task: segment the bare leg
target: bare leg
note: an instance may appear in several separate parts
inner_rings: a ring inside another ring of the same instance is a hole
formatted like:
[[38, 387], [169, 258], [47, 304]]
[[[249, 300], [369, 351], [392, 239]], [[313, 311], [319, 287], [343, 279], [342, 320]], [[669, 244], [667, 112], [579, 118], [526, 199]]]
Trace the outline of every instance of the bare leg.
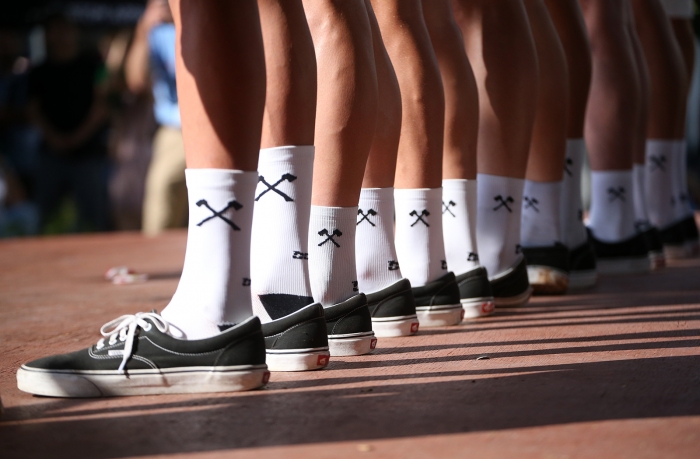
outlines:
[[545, 0], [546, 5], [557, 31], [565, 52], [568, 71], [568, 87], [567, 140], [561, 200], [561, 240], [572, 252], [571, 281], [570, 286], [588, 286], [595, 282], [594, 262], [588, 249], [586, 230], [582, 220], [583, 212], [581, 184], [583, 167], [587, 156], [587, 151], [583, 134], [587, 103], [590, 88], [592, 67], [590, 45], [582, 12], [577, 0]]
[[336, 2], [329, 0], [305, 0], [304, 5], [315, 48], [319, 75], [316, 132], [316, 152], [309, 237], [310, 280], [314, 299], [327, 307], [348, 299], [359, 292], [355, 260], [355, 237], [358, 201], [368, 156], [373, 141], [377, 117], [377, 79], [370, 23], [363, 0]]
[[[598, 271], [620, 273], [625, 272], [648, 271], [650, 265], [644, 237], [636, 234], [634, 209], [632, 168], [635, 144], [635, 127], [638, 123], [640, 106], [640, 86], [633, 49], [627, 28], [629, 11], [626, 1], [612, 2], [602, 0], [579, 0], [582, 6], [591, 41], [593, 61], [592, 84], [588, 102], [585, 130], [586, 141], [589, 147], [592, 172], [592, 196], [589, 223], [598, 260]], [[607, 248], [610, 244], [625, 248], [624, 263], [618, 264]]]
[[[523, 189], [537, 101], [538, 71], [535, 45], [524, 5], [520, 0], [508, 0], [496, 2], [485, 0], [453, 0], [452, 4], [457, 22], [461, 28], [468, 57], [473, 69], [479, 93], [479, 132], [477, 150], [478, 189], [477, 222], [477, 239], [480, 260], [493, 280], [516, 273], [521, 279], [522, 293], [513, 298], [514, 303], [526, 302], [529, 288], [520, 246], [520, 226]], [[494, 288], [497, 304], [507, 302], [511, 299], [499, 299], [500, 293]]]
[[231, 2], [221, 0], [202, 3], [194, 0], [172, 0], [170, 4], [176, 27], [176, 67], [186, 159], [190, 222], [184, 266], [178, 289], [162, 315], [185, 332], [188, 338], [200, 338], [218, 333], [220, 324], [241, 322], [252, 315], [250, 293], [250, 240], [257, 165], [265, 97], [265, 67], [257, 4], [254, 0]]
[[[359, 202], [356, 241], [357, 277], [360, 290], [365, 293], [372, 293], [388, 288], [402, 279], [394, 242], [394, 183], [399, 142], [400, 138], [402, 109], [400, 88], [393, 66], [384, 45], [378, 23], [371, 4], [369, 0], [364, 0], [371, 28], [378, 87], [378, 113], [377, 126], [365, 170]], [[381, 325], [377, 325], [374, 331], [381, 332]]]
[[569, 255], [568, 249], [561, 242], [560, 213], [564, 159], [566, 150], [568, 98], [568, 72], [566, 58], [562, 44], [543, 0], [524, 0], [537, 51], [539, 75], [537, 110], [530, 146], [522, 206], [521, 243], [528, 262], [529, 281], [537, 293], [564, 293], [568, 287]]
[[457, 276], [479, 268], [478, 253], [476, 241], [476, 209], [477, 205], [476, 156], [479, 115], [478, 90], [472, 69], [467, 57], [461, 32], [453, 16], [450, 0], [423, 0], [423, 12], [440, 68], [445, 95], [445, 119], [443, 157], [443, 232], [448, 266]]
[[[442, 277], [446, 273], [442, 235], [441, 206], [442, 154], [444, 122], [444, 97], [439, 69], [424, 19], [420, 0], [384, 0], [372, 2], [385, 45], [396, 71], [402, 98], [402, 121], [395, 181], [396, 233], [396, 247], [403, 274], [415, 288]], [[420, 216], [422, 222], [414, 224]]]
[[667, 255], [672, 258], [683, 256], [685, 251], [684, 232], [680, 223], [689, 213], [685, 194], [681, 189], [682, 180], [679, 173], [684, 155], [684, 130], [687, 93], [687, 79], [684, 58], [662, 4], [657, 0], [632, 0], [637, 31], [648, 66], [651, 85], [651, 95], [647, 131], [647, 157], [646, 172], [647, 200], [649, 208], [649, 218], [654, 225], [661, 229], [661, 233]]
[[316, 108], [316, 63], [313, 44], [301, 0], [258, 0], [264, 42], [267, 73], [267, 89], [260, 156], [258, 164], [259, 183], [257, 188], [251, 245], [251, 272], [253, 311], [264, 322], [286, 316], [313, 302], [308, 273], [308, 228], [311, 199], [314, 150], [313, 146]]

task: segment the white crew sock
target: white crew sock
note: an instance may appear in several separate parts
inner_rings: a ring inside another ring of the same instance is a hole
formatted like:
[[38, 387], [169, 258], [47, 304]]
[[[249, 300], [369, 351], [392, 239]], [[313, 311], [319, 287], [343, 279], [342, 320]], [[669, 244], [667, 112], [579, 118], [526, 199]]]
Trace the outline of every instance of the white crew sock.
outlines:
[[680, 220], [687, 218], [689, 215], [693, 215], [693, 211], [690, 203], [687, 179], [686, 151], [687, 147], [685, 139], [674, 141], [675, 147], [673, 153], [673, 184], [675, 203], [673, 207], [675, 219]]
[[314, 152], [314, 146], [286, 146], [261, 150], [258, 165], [259, 178], [256, 193], [251, 242], [251, 263], [253, 312], [266, 322], [288, 315], [313, 302], [308, 274], [308, 228], [311, 198]]
[[560, 231], [560, 202], [562, 182], [537, 182], [529, 180], [525, 180], [523, 195], [520, 238], [523, 247], [544, 247], [553, 246], [561, 240]]
[[373, 293], [389, 286], [402, 278], [394, 243], [394, 188], [362, 188], [357, 213], [356, 236], [356, 250], [357, 278], [360, 291], [364, 293]]
[[412, 287], [422, 286], [441, 277], [447, 273], [447, 264], [445, 258], [445, 249], [443, 239], [442, 216], [442, 188], [433, 189], [396, 189], [394, 193], [396, 214], [396, 233], [395, 242], [396, 250], [403, 275], [410, 280]]
[[592, 183], [591, 208], [589, 219], [589, 226], [595, 237], [603, 242], [620, 242], [634, 236], [636, 232], [634, 223], [635, 219], [634, 210], [633, 183], [632, 170], [592, 171], [591, 175]]
[[634, 191], [633, 195], [634, 201], [635, 226], [638, 230], [643, 231], [650, 225], [647, 211], [648, 207], [646, 202], [645, 169], [645, 165], [637, 163], [633, 165], [633, 187]]
[[243, 322], [252, 315], [250, 287], [250, 244], [254, 197], [258, 176], [256, 172], [216, 169], [186, 169], [189, 205], [189, 221], [186, 252], [182, 274], [176, 291], [168, 306], [162, 312], [163, 317], [185, 333], [187, 339], [200, 339], [219, 334], [219, 325]]
[[480, 267], [476, 239], [477, 180], [461, 179], [443, 180], [442, 209], [443, 233], [446, 259], [449, 269], [458, 275]]
[[520, 235], [524, 181], [520, 179], [486, 174], [478, 174], [477, 179], [478, 188], [477, 225], [477, 240], [481, 264], [486, 268], [490, 279], [515, 266], [521, 258]]
[[356, 270], [355, 255], [355, 237], [357, 221], [357, 207], [328, 207], [311, 205], [309, 228], [309, 271], [311, 287], [314, 300], [321, 303], [325, 306], [331, 306], [346, 300], [359, 293]]
[[675, 222], [676, 218], [674, 208], [676, 200], [674, 182], [675, 175], [673, 171], [676, 147], [673, 141], [665, 140], [647, 140], [646, 147], [645, 179], [646, 193], [646, 200], [648, 208], [648, 216], [651, 223], [662, 230]]
[[583, 205], [581, 197], [582, 173], [587, 153], [585, 139], [567, 139], [566, 155], [560, 202], [560, 224], [562, 241], [569, 249], [573, 250], [586, 242], [587, 235], [583, 219]]

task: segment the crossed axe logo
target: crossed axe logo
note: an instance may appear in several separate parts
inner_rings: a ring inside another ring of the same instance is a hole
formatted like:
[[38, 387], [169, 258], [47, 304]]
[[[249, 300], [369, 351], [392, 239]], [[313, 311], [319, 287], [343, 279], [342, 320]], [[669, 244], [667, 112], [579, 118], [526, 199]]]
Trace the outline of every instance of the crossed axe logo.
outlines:
[[539, 202], [536, 198], [532, 198], [525, 196], [524, 198], [525, 204], [526, 202], [524, 209], [527, 209], [532, 208], [535, 212], [539, 213], [539, 210], [537, 206]]
[[292, 258], [295, 259], [308, 260], [308, 253], [303, 252], [299, 251], [294, 251], [293, 254]]
[[389, 260], [388, 263], [388, 270], [391, 271], [397, 270], [399, 269], [399, 265], [398, 261], [393, 260]]
[[339, 229], [334, 229], [331, 233], [325, 228], [317, 233], [321, 236], [325, 236], [326, 238], [325, 240], [318, 244], [319, 247], [330, 241], [333, 244], [337, 247], [341, 246], [335, 241], [334, 237], [339, 237], [343, 234]]
[[650, 155], [649, 158], [651, 164], [650, 171], [659, 170], [665, 173], [667, 159], [665, 155]]
[[408, 215], [413, 216], [418, 218], [410, 225], [412, 227], [416, 225], [419, 221], [423, 223], [427, 227], [431, 226], [422, 218], [422, 217], [431, 215], [430, 214], [429, 210], [423, 209], [420, 214], [415, 210], [414, 210]]
[[284, 173], [278, 181], [273, 184], [269, 184], [265, 179], [264, 176], [259, 176], [258, 182], [264, 184], [267, 188], [258, 195], [255, 199], [257, 202], [262, 196], [271, 191], [275, 192], [279, 195], [287, 202], [293, 202], [294, 200], [289, 196], [276, 188], [280, 184], [285, 181], [291, 182], [295, 181], [297, 177], [289, 173]]
[[196, 204], [199, 207], [204, 206], [212, 212], [212, 215], [204, 219], [197, 224], [197, 226], [201, 226], [205, 223], [213, 219], [218, 217], [232, 227], [234, 231], [239, 231], [240, 229], [235, 223], [222, 214], [230, 208], [232, 208], [237, 211], [243, 207], [241, 204], [234, 200], [229, 202], [222, 210], [218, 211], [214, 210], [208, 203], [204, 198], [196, 202]]
[[479, 259], [478, 254], [474, 253], [475, 252], [470, 252], [466, 261], [475, 262], [479, 261]]
[[501, 203], [499, 204], [493, 208], [493, 211], [497, 211], [501, 208], [504, 207], [506, 208], [508, 212], [512, 213], [512, 209], [510, 208], [508, 204], [512, 204], [515, 200], [513, 198], [509, 196], [504, 199], [501, 195], [498, 195], [494, 197], [494, 201]]
[[570, 177], [574, 175], [569, 167], [573, 165], [573, 163], [574, 163], [572, 159], [567, 157], [565, 161], [564, 172]]
[[363, 209], [358, 209], [358, 215], [360, 215], [363, 217], [357, 222], [357, 226], [358, 225], [364, 221], [367, 221], [372, 227], [377, 226], [367, 217], [371, 216], [375, 216], [379, 214], [375, 211], [376, 210], [370, 208], [366, 213], [361, 210]]
[[625, 202], [626, 201], [625, 196], [626, 191], [625, 188], [620, 186], [616, 188], [612, 187], [608, 188], [607, 192], [609, 197], [609, 202], [613, 202], [619, 199], [623, 202]]
[[452, 215], [454, 217], [456, 217], [454, 213], [450, 210], [450, 207], [455, 207], [456, 205], [457, 204], [453, 201], [451, 199], [448, 203], [443, 202], [443, 214], [448, 213]]

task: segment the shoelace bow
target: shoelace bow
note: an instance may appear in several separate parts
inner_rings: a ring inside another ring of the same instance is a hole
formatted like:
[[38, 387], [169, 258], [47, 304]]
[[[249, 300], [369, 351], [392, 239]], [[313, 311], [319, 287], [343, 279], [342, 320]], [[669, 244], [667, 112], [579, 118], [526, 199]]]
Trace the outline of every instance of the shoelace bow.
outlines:
[[[105, 339], [109, 338], [108, 345], [112, 345], [116, 344], [118, 340], [125, 343], [124, 350], [110, 350], [108, 355], [123, 355], [122, 361], [118, 369], [123, 375], [125, 366], [132, 354], [135, 332], [139, 326], [148, 332], [154, 323], [158, 330], [164, 333], [168, 332], [169, 324], [160, 315], [154, 312], [147, 313], [138, 313], [134, 315], [124, 315], [104, 324], [100, 330], [103, 337], [97, 342], [96, 349], [102, 349], [105, 345]], [[149, 318], [152, 322], [144, 320]]]

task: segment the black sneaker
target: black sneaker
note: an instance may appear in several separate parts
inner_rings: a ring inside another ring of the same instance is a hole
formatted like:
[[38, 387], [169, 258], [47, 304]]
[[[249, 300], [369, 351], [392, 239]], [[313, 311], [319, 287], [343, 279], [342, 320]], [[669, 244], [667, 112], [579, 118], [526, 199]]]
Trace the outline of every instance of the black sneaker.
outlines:
[[314, 303], [296, 312], [284, 317], [262, 325], [267, 355], [266, 362], [270, 371], [303, 371], [320, 369], [327, 365], [330, 357], [326, 325], [323, 306], [319, 303]]
[[533, 290], [529, 283], [526, 261], [524, 256], [516, 265], [508, 270], [493, 277], [490, 280], [496, 306], [512, 307], [525, 305], [530, 299]]
[[693, 215], [690, 215], [681, 221], [685, 237], [685, 243], [686, 251], [689, 256], [696, 257], [700, 254], [700, 236], [695, 219]]
[[569, 268], [570, 256], [568, 248], [559, 242], [552, 246], [534, 247], [523, 247], [522, 252], [526, 259], [528, 278], [530, 284], [535, 294], [563, 294], [567, 291], [569, 283]]
[[649, 272], [651, 268], [651, 263], [649, 259], [649, 249], [643, 234], [638, 234], [626, 240], [616, 243], [607, 243], [596, 239], [589, 228], [588, 234], [596, 256], [598, 272], [602, 274], [625, 274]]
[[447, 326], [459, 324], [463, 319], [464, 313], [460, 300], [460, 294], [454, 273], [450, 272], [436, 280], [419, 287], [413, 287], [412, 291], [415, 301], [417, 317], [422, 327], [426, 327]]
[[373, 330], [377, 337], [393, 337], [413, 335], [418, 331], [419, 323], [416, 313], [415, 303], [409, 279], [401, 279], [392, 285], [374, 293], [366, 294], [367, 301], [371, 316]]
[[684, 227], [683, 221], [675, 223], [665, 228], [659, 230], [663, 246], [664, 253], [667, 260], [683, 259], [688, 257], [688, 250], [686, 244], [686, 233]]
[[372, 329], [372, 322], [366, 296], [361, 293], [347, 300], [324, 309], [330, 352], [330, 356], [350, 356], [367, 354], [376, 348], [377, 340]]
[[648, 255], [650, 260], [652, 269], [659, 269], [666, 266], [666, 260], [662, 240], [658, 229], [652, 226], [644, 226], [642, 233], [646, 240], [649, 251]]
[[101, 330], [104, 337], [95, 345], [81, 351], [39, 359], [23, 365], [17, 372], [18, 389], [37, 395], [60, 397], [88, 397], [243, 391], [262, 387], [268, 380], [270, 374], [265, 363], [265, 344], [259, 319], [253, 317], [210, 338], [195, 340], [181, 340], [168, 334], [169, 324], [156, 312], [122, 316], [104, 325]]
[[473, 318], [491, 315], [495, 310], [495, 304], [490, 282], [489, 282], [486, 269], [482, 267], [478, 267], [455, 277], [460, 293], [460, 300], [464, 313], [464, 318]]
[[594, 286], [597, 282], [598, 278], [598, 274], [595, 254], [588, 238], [585, 242], [569, 252], [569, 264], [570, 268], [569, 277], [569, 289], [587, 288]]

